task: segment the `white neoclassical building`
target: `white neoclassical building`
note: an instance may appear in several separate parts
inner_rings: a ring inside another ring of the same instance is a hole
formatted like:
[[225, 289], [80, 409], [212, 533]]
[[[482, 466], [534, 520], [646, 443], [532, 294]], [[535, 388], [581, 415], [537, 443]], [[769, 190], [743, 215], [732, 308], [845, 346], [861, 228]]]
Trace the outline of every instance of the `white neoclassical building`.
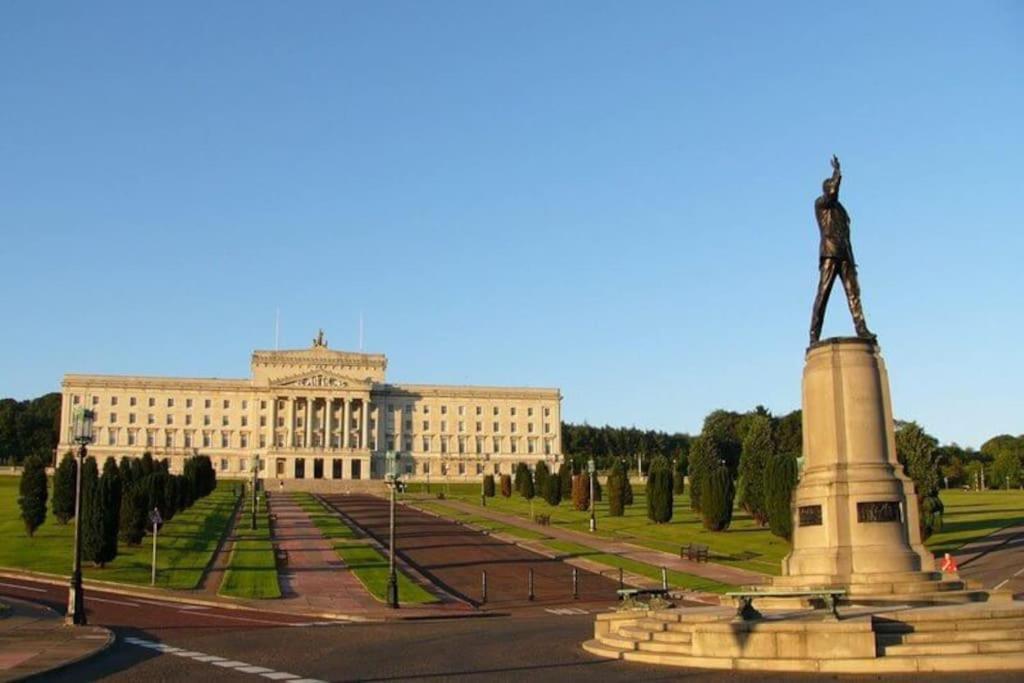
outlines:
[[99, 458], [141, 455], [148, 450], [156, 459], [168, 458], [176, 471], [186, 457], [199, 453], [210, 456], [221, 476], [247, 476], [257, 455], [264, 479], [357, 480], [383, 477], [385, 452], [401, 451], [407, 474], [414, 479], [477, 478], [485, 474], [511, 473], [517, 462], [560, 461], [560, 393], [558, 389], [425, 385], [393, 385], [385, 382], [386, 356], [330, 350], [321, 333], [308, 350], [253, 351], [250, 379], [200, 379], [109, 375], [65, 374], [62, 384], [62, 435], [58, 453], [71, 449], [70, 428], [74, 408], [81, 405], [96, 412], [95, 441], [89, 452]]

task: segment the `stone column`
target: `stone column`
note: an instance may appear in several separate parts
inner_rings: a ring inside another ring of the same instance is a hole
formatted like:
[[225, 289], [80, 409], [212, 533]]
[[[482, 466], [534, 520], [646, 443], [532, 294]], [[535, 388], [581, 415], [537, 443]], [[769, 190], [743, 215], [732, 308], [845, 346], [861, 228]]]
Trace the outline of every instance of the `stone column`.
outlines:
[[277, 395], [270, 397], [270, 403], [271, 403], [269, 415], [270, 425], [270, 431], [268, 443], [270, 449], [276, 448], [276, 431], [277, 409]]
[[286, 428], [286, 442], [288, 448], [294, 448], [295, 444], [295, 436], [294, 432], [296, 407], [296, 398], [293, 396], [288, 396], [288, 416]]
[[332, 446], [331, 439], [331, 418], [333, 398], [329, 396], [325, 399], [324, 428], [324, 448], [330, 450]]
[[350, 446], [350, 437], [351, 407], [351, 399], [347, 397], [342, 399], [343, 409], [342, 447], [347, 450]]
[[362, 400], [362, 422], [360, 447], [364, 449], [368, 449], [369, 439], [369, 397], [367, 397]]
[[304, 447], [310, 447], [311, 432], [312, 412], [313, 399], [308, 396], [304, 398], [306, 406], [305, 411], [304, 438]]

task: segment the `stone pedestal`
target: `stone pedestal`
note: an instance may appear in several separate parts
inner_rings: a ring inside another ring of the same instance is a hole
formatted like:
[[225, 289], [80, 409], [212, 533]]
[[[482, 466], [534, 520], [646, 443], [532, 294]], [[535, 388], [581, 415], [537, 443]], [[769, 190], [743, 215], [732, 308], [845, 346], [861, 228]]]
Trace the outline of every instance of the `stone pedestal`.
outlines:
[[811, 346], [806, 357], [802, 388], [804, 468], [793, 501], [793, 550], [783, 561], [783, 575], [774, 582], [780, 586], [845, 585], [892, 581], [934, 569], [933, 557], [922, 545], [919, 529], [917, 499], [913, 485], [897, 461], [888, 377], [877, 343], [859, 338], [832, 338]]

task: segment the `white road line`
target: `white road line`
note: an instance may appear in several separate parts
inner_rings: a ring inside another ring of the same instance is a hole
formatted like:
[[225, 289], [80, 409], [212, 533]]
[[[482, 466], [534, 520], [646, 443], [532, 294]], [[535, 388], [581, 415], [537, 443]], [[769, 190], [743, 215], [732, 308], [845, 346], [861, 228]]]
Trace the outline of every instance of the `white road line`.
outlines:
[[90, 601], [113, 604], [131, 607], [136, 608], [140, 607], [140, 605], [133, 603], [90, 596], [87, 598], [87, 602]]
[[269, 624], [277, 626], [288, 626], [291, 624], [267, 620], [256, 619], [218, 614], [216, 613], [206, 613], [202, 616], [241, 621], [256, 623]]
[[46, 589], [42, 589], [24, 586], [22, 585], [6, 583], [0, 583], [0, 587], [1, 586], [33, 592], [46, 592]]
[[1020, 574], [1024, 573], [1024, 567], [1021, 568], [1021, 569], [1016, 572], [1013, 576], [1015, 577], [1020, 575]]
[[251, 666], [248, 663], [236, 660], [227, 660], [225, 661], [215, 662], [214, 665], [216, 666], [228, 668], [237, 668]]
[[244, 667], [238, 667], [236, 670], [240, 672], [249, 673], [261, 673], [274, 672], [274, 670], [270, 668], [257, 666], [248, 666]]
[[133, 637], [124, 638], [124, 642], [146, 648], [191, 659], [238, 672], [262, 676], [271, 680], [284, 681], [291, 683], [326, 683], [317, 679], [307, 679], [291, 673], [276, 671], [270, 668], [251, 664], [245, 662], [207, 654], [195, 651], [189, 651], [162, 643]]
[[284, 672], [271, 672], [262, 674], [263, 677], [273, 680], [287, 680], [298, 679], [299, 676], [292, 674]]
[[1010, 579], [1006, 579], [992, 589], [997, 591], [1002, 588], [1005, 584], [1009, 582]]

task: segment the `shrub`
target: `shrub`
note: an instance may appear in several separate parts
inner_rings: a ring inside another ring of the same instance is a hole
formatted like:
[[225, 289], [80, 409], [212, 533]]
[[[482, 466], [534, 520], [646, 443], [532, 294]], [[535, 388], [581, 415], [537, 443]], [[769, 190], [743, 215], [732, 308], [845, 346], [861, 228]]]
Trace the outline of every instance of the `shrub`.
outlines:
[[141, 469], [141, 478], [153, 473], [155, 468], [154, 460], [151, 453], [147, 451], [143, 453], [140, 461]]
[[556, 506], [560, 504], [562, 496], [561, 487], [561, 481], [560, 477], [551, 476], [546, 479], [544, 492], [542, 492], [544, 498], [549, 505]]
[[572, 500], [574, 509], [578, 511], [584, 511], [588, 510], [590, 505], [589, 486], [589, 479], [588, 475], [580, 474], [572, 476]]
[[789, 540], [792, 536], [792, 515], [791, 502], [792, 494], [797, 482], [798, 469], [796, 457], [790, 454], [778, 454], [769, 458], [765, 470], [764, 483], [765, 505], [767, 511], [770, 530], [775, 535]]
[[501, 495], [507, 498], [511, 497], [512, 491], [512, 479], [510, 475], [506, 474], [502, 474], [500, 477], [500, 483]]
[[648, 518], [656, 523], [665, 523], [671, 520], [673, 515], [673, 500], [672, 495], [673, 487], [671, 466], [665, 457], [659, 455], [649, 464], [646, 488], [647, 500], [647, 512]]
[[40, 456], [30, 456], [23, 462], [23, 470], [19, 485], [19, 497], [18, 501], [27, 534], [31, 537], [39, 526], [43, 524], [46, 518], [48, 492], [47, 488], [46, 463]]
[[623, 516], [625, 504], [626, 478], [625, 468], [621, 460], [616, 460], [613, 464], [608, 479], [607, 484], [609, 491], [608, 495], [609, 507], [608, 516]]
[[69, 451], [62, 458], [54, 476], [52, 507], [53, 514], [60, 524], [65, 524], [74, 517], [75, 493], [77, 470], [77, 463], [73, 454]]
[[758, 525], [763, 526], [767, 524], [768, 518], [764, 494], [764, 472], [768, 461], [774, 452], [771, 421], [767, 416], [755, 415], [751, 420], [747, 435], [743, 440], [739, 466], [738, 500], [741, 507], [750, 514]]
[[913, 421], [902, 425], [894, 434], [898, 460], [904, 467], [905, 473], [913, 480], [918, 500], [919, 524], [922, 541], [926, 540], [931, 534], [941, 529], [943, 509], [943, 505], [939, 497], [939, 454], [936, 440]]
[[722, 531], [728, 528], [731, 522], [734, 493], [732, 478], [728, 468], [724, 465], [719, 465], [701, 478], [702, 518], [704, 527], [712, 531]]
[[483, 493], [485, 497], [495, 497], [495, 481], [493, 475], [488, 474], [484, 477], [483, 482]]

